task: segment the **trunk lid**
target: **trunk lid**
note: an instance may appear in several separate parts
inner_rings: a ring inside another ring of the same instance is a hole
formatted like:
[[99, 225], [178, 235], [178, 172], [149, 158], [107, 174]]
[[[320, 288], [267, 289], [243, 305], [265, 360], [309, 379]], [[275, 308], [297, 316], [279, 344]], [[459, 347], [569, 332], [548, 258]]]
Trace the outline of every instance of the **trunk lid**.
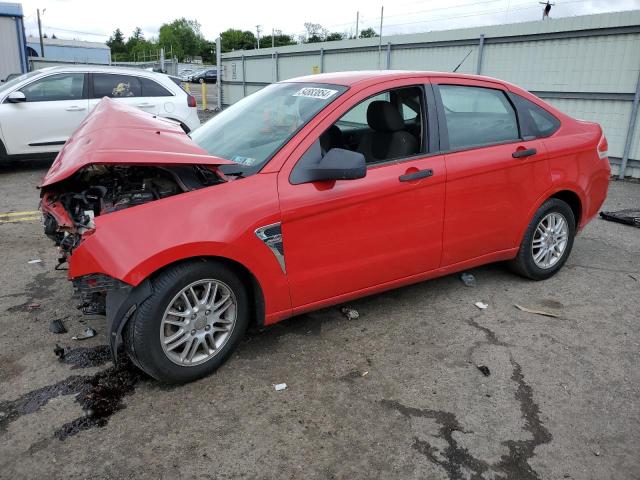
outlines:
[[139, 110], [105, 97], [100, 102], [64, 145], [43, 180], [41, 188], [61, 181], [69, 177], [82, 168], [90, 164], [159, 165], [204, 165], [213, 166], [235, 163], [228, 160], [212, 156], [192, 141], [175, 122]]

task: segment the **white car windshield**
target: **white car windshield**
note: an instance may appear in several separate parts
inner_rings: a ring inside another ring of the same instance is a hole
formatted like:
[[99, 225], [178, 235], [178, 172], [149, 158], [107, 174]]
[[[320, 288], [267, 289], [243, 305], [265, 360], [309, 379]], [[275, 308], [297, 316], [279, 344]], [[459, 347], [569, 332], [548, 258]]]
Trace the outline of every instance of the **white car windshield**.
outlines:
[[236, 173], [244, 176], [258, 172], [273, 156], [284, 145], [321, 110], [346, 91], [347, 87], [329, 84], [307, 83], [276, 83], [268, 86], [236, 103], [210, 120], [191, 134], [191, 138], [210, 154], [236, 162], [237, 166], [223, 166], [222, 170], [229, 174]]
[[41, 72], [37, 71], [32, 71], [13, 78], [6, 82], [0, 83], [0, 95], [1, 95], [22, 81], [34, 76]]

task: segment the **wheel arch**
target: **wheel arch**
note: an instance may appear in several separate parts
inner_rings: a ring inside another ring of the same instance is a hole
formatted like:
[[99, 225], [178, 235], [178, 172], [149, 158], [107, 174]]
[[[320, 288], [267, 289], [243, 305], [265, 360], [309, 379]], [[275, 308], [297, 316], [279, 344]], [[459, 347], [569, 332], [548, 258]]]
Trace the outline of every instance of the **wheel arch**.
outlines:
[[572, 211], [574, 215], [576, 229], [578, 228], [582, 219], [583, 206], [580, 198], [577, 193], [571, 190], [565, 189], [566, 190], [561, 190], [555, 193], [548, 198], [555, 198], [563, 201], [568, 204]]
[[148, 278], [153, 279], [169, 268], [173, 267], [179, 264], [201, 261], [206, 262], [216, 262], [222, 264], [231, 269], [235, 272], [246, 287], [250, 300], [250, 304], [253, 306], [250, 317], [250, 326], [260, 328], [264, 326], [265, 316], [265, 304], [264, 293], [258, 279], [250, 269], [238, 261], [227, 257], [212, 255], [198, 255], [190, 257], [179, 259], [164, 265], [151, 273]]

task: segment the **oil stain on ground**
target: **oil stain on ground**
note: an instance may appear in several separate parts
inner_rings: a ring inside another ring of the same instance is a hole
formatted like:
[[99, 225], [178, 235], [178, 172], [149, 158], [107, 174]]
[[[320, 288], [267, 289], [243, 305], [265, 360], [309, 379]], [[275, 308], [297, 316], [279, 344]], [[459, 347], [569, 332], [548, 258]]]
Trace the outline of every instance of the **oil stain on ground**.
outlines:
[[[146, 377], [140, 370], [136, 368], [128, 361], [122, 361], [116, 366], [112, 366], [91, 376], [74, 375], [54, 384], [31, 391], [14, 400], [6, 401], [0, 401], [0, 433], [4, 432], [8, 425], [24, 415], [35, 413], [56, 397], [75, 394], [77, 403], [81, 405], [84, 415], [60, 426], [54, 433], [54, 437], [63, 440], [81, 431], [96, 427], [102, 427], [106, 425], [113, 414], [126, 407], [123, 402], [124, 397], [133, 393], [137, 384]], [[69, 352], [70, 363], [76, 362], [77, 368], [84, 366], [94, 366], [102, 360], [101, 350], [89, 354], [85, 348], [83, 352], [77, 353]]]

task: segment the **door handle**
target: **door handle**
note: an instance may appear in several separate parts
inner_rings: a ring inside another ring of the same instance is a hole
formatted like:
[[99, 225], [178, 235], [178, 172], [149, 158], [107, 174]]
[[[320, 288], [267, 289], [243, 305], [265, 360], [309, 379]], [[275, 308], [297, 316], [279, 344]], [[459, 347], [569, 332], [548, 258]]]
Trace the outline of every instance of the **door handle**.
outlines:
[[419, 170], [415, 172], [402, 175], [399, 177], [399, 181], [404, 182], [416, 180], [425, 178], [430, 177], [434, 174], [432, 169], [426, 169], [424, 170]]
[[512, 153], [512, 157], [515, 158], [521, 158], [531, 156], [536, 154], [537, 150], [535, 148], [532, 148], [528, 149], [519, 149]]
[[142, 104], [138, 104], [137, 107], [142, 108], [149, 108], [154, 107], [154, 104], [148, 103], [140, 103]]
[[86, 109], [83, 107], [76, 106], [72, 106], [67, 108], [66, 107], [66, 111], [73, 112], [82, 111]]

